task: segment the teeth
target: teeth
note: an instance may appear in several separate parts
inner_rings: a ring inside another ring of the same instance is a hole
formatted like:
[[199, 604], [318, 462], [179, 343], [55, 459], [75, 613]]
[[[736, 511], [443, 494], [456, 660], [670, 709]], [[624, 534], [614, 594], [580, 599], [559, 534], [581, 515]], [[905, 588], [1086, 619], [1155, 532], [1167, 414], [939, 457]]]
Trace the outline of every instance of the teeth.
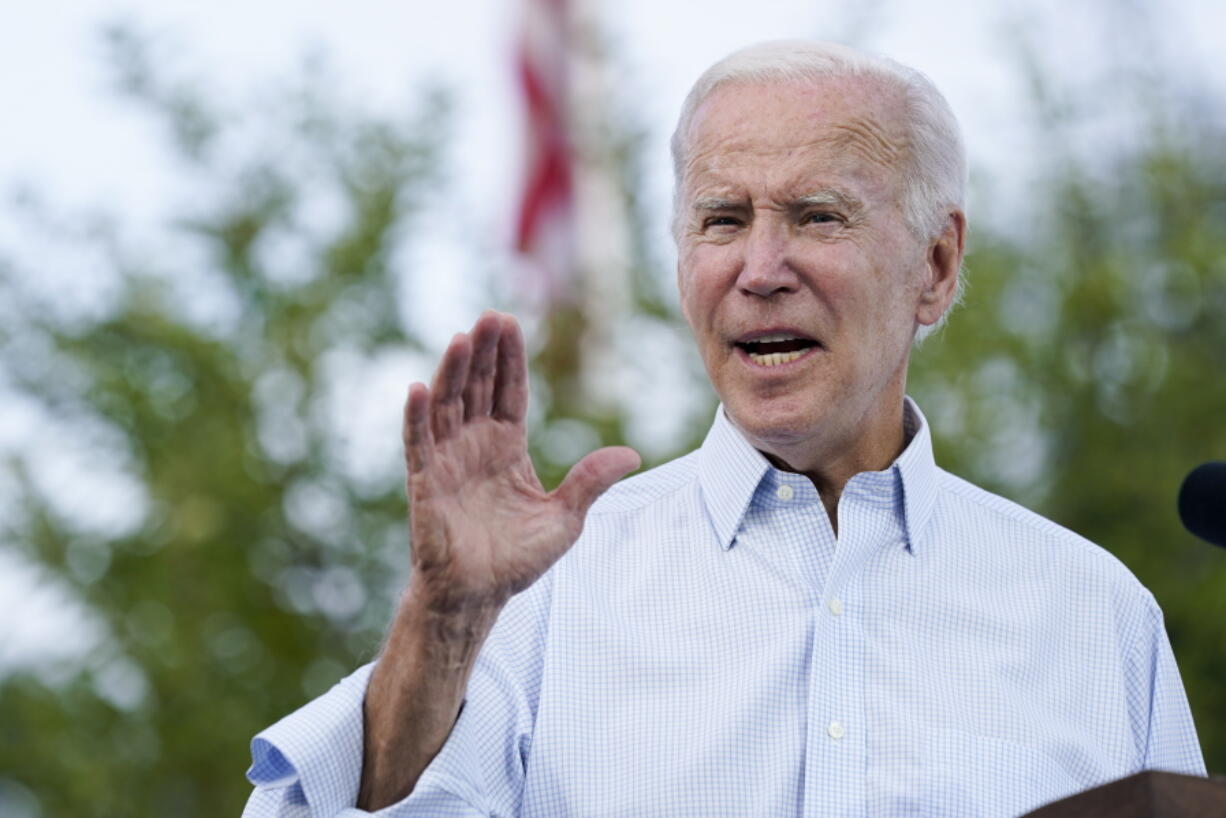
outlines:
[[798, 339], [798, 336], [794, 336], [782, 334], [762, 336], [753, 339], [754, 342], [760, 343], [785, 341]]
[[767, 366], [773, 366], [789, 362], [798, 359], [802, 355], [804, 351], [799, 350], [790, 352], [778, 353], [760, 354], [749, 352], [749, 357], [757, 364]]

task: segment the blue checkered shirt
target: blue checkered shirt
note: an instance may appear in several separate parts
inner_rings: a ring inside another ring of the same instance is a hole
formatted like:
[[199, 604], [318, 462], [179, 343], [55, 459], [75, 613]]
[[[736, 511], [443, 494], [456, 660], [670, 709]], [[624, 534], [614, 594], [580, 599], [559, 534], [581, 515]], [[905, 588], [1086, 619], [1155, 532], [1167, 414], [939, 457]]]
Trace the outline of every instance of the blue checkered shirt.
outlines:
[[[840, 497], [837, 539], [810, 480], [772, 467], [720, 413], [700, 450], [616, 485], [593, 507], [579, 542], [545, 577], [507, 604], [479, 657], [454, 731], [407, 799], [375, 814], [393, 816], [1008, 816], [1147, 767], [1203, 775], [1204, 764], [1160, 611], [1150, 593], [1111, 554], [1053, 523], [937, 468], [919, 409], [907, 402], [908, 447], [889, 469], [854, 476]], [[363, 752], [362, 705], [369, 665], [254, 738], [248, 816], [354, 816]]]

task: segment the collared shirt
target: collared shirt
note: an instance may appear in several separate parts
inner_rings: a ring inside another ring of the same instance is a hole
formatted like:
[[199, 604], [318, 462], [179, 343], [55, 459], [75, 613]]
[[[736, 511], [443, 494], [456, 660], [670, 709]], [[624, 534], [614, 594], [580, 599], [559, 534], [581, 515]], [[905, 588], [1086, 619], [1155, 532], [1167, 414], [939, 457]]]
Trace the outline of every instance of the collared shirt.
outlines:
[[[1109, 553], [1059, 526], [937, 468], [923, 416], [907, 401], [908, 446], [888, 470], [855, 475], [839, 498], [837, 539], [810, 480], [775, 468], [719, 412], [701, 450], [616, 485], [592, 508], [580, 540], [548, 574], [505, 607], [475, 666], [457, 725], [408, 798], [378, 815], [673, 816], [1008, 816], [1147, 767], [1203, 775], [1203, 760], [1159, 609], [1150, 593]], [[245, 816], [353, 814], [362, 761], [362, 706], [369, 666], [254, 738], [250, 779], [256, 786]]]

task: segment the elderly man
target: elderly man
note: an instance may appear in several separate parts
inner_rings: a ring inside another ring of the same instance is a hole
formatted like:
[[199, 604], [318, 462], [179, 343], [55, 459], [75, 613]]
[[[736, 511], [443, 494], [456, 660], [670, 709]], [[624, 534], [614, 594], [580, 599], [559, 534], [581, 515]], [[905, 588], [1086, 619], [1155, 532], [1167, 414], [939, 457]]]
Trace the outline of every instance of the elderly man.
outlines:
[[380, 659], [255, 738], [249, 816], [362, 814], [361, 809], [392, 815], [1010, 815], [1145, 767], [1204, 774], [1203, 763], [1180, 680], [1153, 596], [1110, 554], [1050, 522], [937, 468], [924, 418], [904, 392], [915, 333], [936, 326], [955, 299], [964, 244], [964, 159], [955, 118], [926, 78], [891, 61], [837, 46], [788, 42], [762, 45], [731, 55], [699, 78], [673, 136], [680, 301], [722, 405], [701, 450], [614, 486], [639, 460], [631, 449], [605, 448], [582, 459], [554, 493], [543, 492], [525, 448], [526, 371], [523, 343], [513, 318], [489, 312], [451, 341], [430, 387], [412, 385], [404, 425], [411, 501], [412, 575]]

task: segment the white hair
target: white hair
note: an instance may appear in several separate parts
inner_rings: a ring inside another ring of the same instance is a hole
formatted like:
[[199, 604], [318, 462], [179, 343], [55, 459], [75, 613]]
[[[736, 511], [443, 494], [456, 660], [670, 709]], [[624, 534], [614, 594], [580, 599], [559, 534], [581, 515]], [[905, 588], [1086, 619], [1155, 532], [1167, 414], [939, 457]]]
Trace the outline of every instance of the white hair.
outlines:
[[[680, 236], [683, 185], [692, 121], [697, 110], [714, 90], [729, 83], [812, 82], [826, 78], [863, 77], [873, 78], [902, 94], [908, 149], [901, 172], [903, 185], [903, 212], [909, 228], [920, 240], [932, 240], [946, 228], [951, 210], [965, 211], [967, 164], [960, 128], [949, 103], [926, 75], [888, 58], [834, 43], [784, 40], [756, 44], [730, 54], [707, 69], [697, 80], [685, 100], [671, 143], [674, 173], [674, 234]], [[944, 319], [935, 326], [920, 328], [919, 338], [931, 334]], [[960, 275], [955, 304], [961, 298], [962, 279]]]

